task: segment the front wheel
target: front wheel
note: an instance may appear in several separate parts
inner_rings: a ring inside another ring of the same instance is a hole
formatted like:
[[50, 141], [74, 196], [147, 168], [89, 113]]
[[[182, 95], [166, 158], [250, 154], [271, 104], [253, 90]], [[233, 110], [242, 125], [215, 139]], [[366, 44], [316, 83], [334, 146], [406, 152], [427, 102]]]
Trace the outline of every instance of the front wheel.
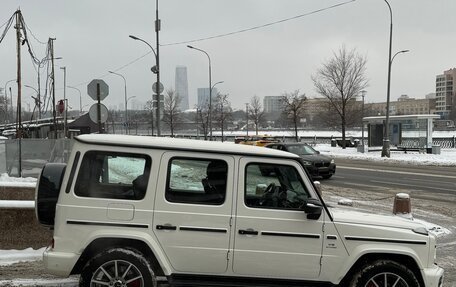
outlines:
[[372, 287], [376, 286], [393, 287], [420, 287], [420, 284], [412, 271], [402, 264], [389, 260], [380, 260], [367, 264], [359, 271], [355, 275], [350, 283], [350, 287]]
[[120, 248], [116, 248], [105, 251], [91, 259], [82, 270], [79, 285], [85, 287], [99, 287], [103, 286], [124, 287], [156, 287], [157, 285], [155, 275], [149, 263], [139, 251]]

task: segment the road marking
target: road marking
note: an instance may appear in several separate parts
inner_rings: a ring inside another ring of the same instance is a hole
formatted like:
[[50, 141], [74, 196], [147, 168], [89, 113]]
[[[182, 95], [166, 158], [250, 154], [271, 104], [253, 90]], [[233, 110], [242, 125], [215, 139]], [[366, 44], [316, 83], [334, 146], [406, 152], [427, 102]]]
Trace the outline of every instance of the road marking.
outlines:
[[420, 191], [425, 191], [421, 189], [423, 188], [427, 188], [435, 190], [450, 191], [454, 191], [454, 189], [437, 188], [435, 187], [428, 187], [420, 185], [414, 185], [406, 184], [396, 183], [388, 181], [376, 181], [372, 180], [369, 182], [377, 183], [393, 185], [403, 186], [412, 187], [418, 187]]
[[423, 182], [430, 183], [437, 183], [442, 184], [455, 185], [456, 187], [456, 183], [454, 182], [449, 182], [434, 180], [426, 180], [411, 178], [404, 178], [407, 180]]
[[433, 174], [420, 173], [408, 172], [400, 171], [384, 170], [378, 169], [362, 168], [343, 166], [337, 166], [338, 169], [349, 169], [356, 170], [369, 171], [386, 173], [401, 174], [412, 175], [425, 176], [430, 177], [447, 178], [456, 179], [456, 176], [441, 175]]

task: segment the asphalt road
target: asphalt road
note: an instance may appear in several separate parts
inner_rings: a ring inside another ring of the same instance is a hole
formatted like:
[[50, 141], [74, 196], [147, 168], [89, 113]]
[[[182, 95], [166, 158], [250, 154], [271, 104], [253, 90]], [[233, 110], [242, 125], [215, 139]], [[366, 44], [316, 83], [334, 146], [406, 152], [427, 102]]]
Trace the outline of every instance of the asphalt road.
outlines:
[[323, 180], [321, 184], [336, 187], [341, 187], [355, 189], [362, 189], [368, 191], [395, 190], [407, 191], [416, 198], [448, 201], [452, 201], [456, 203], [456, 167], [430, 166], [402, 165], [379, 162], [372, 162], [341, 159], [336, 159], [337, 168], [336, 173], [330, 180]]

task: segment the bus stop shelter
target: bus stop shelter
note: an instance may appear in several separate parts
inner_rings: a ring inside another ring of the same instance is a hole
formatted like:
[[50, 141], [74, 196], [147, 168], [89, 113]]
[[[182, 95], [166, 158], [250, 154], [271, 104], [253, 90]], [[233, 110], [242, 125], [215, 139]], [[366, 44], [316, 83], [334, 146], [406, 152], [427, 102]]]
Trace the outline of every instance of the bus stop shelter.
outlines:
[[[430, 114], [420, 114], [418, 115], [398, 115], [389, 117], [389, 137], [391, 146], [407, 148], [420, 148], [427, 149], [432, 148], [433, 119], [440, 119], [440, 115]], [[368, 146], [370, 147], [383, 146], [383, 139], [386, 117], [384, 116], [374, 116], [372, 117], [363, 117], [363, 124], [367, 125], [368, 135]]]

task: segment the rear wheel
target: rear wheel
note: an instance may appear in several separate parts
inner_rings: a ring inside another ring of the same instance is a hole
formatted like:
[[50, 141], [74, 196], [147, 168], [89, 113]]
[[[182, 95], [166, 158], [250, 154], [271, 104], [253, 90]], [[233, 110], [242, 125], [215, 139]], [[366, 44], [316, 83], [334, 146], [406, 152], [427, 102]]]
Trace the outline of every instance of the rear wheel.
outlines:
[[91, 259], [82, 270], [80, 280], [80, 286], [89, 287], [99, 287], [103, 286], [122, 287], [157, 287], [156, 277], [149, 263], [139, 251], [127, 249], [117, 248], [105, 251]]
[[366, 265], [359, 271], [355, 275], [350, 283], [350, 287], [375, 287], [379, 286], [386, 287], [421, 287], [414, 273], [404, 265], [390, 260], [379, 260]]

